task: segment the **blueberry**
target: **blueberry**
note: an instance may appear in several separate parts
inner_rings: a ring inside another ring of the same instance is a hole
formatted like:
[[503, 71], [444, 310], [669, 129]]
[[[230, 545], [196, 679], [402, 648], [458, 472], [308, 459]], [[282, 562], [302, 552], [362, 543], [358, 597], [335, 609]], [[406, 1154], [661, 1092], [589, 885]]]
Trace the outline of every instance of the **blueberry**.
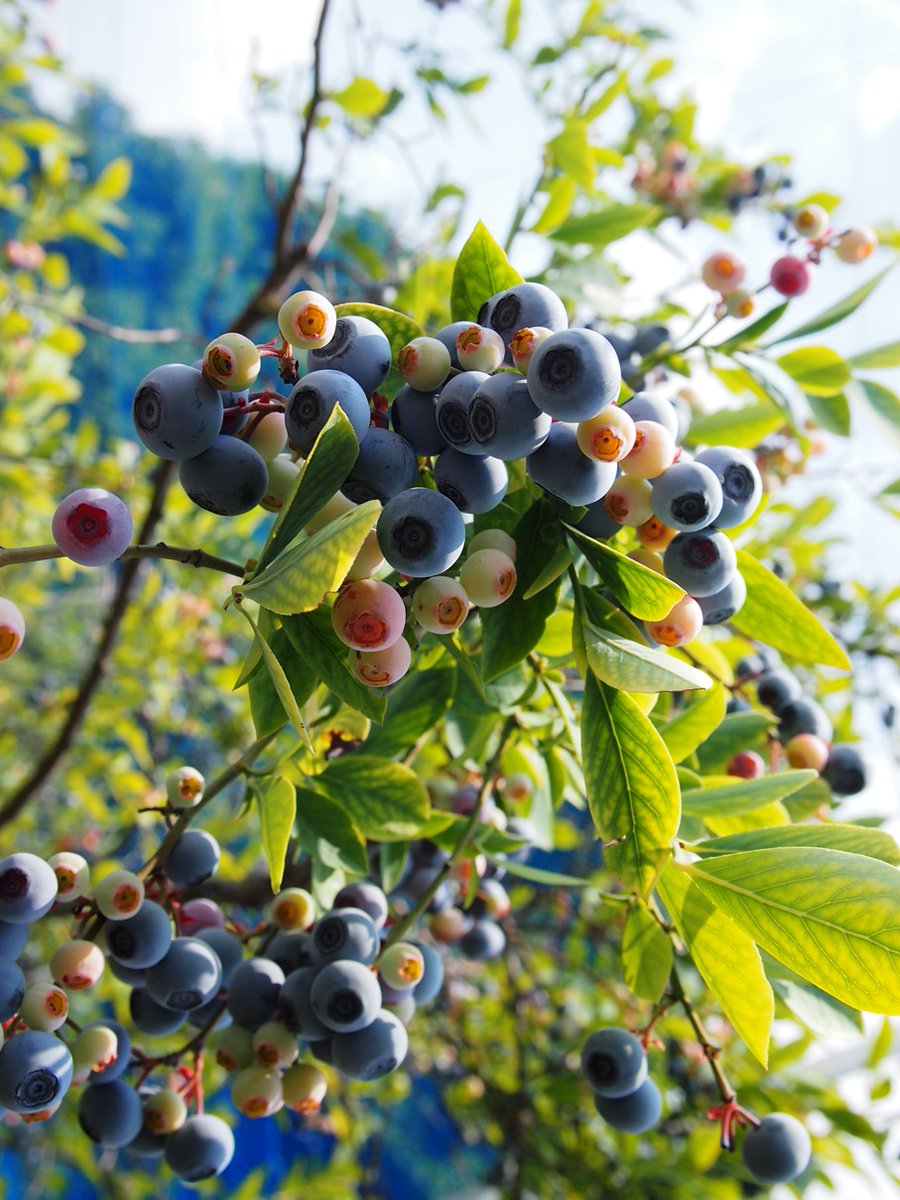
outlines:
[[196, 886], [213, 876], [218, 868], [221, 853], [218, 842], [207, 831], [196, 829], [186, 829], [172, 846], [163, 864], [163, 874], [177, 889]]
[[265, 951], [265, 956], [280, 966], [286, 976], [298, 968], [312, 966], [317, 962], [311, 933], [301, 930], [283, 930], [278, 933]]
[[744, 522], [756, 511], [762, 494], [762, 481], [760, 473], [753, 459], [743, 451], [728, 447], [712, 447], [699, 452], [694, 461], [711, 469], [720, 481], [723, 495], [723, 507], [715, 523], [720, 527], [731, 528]]
[[493, 457], [475, 457], [463, 454], [454, 448], [449, 448], [440, 454], [434, 465], [434, 479], [438, 491], [449, 498], [462, 512], [478, 514], [490, 511], [498, 505], [506, 493], [508, 485], [508, 473], [503, 460]]
[[459, 945], [462, 952], [466, 957], [475, 961], [486, 961], [500, 958], [506, 946], [506, 937], [501, 927], [493, 921], [486, 919], [474, 921], [460, 941]]
[[125, 920], [109, 920], [104, 927], [104, 934], [109, 955], [125, 965], [138, 969], [144, 969], [159, 961], [167, 952], [173, 936], [172, 926], [168, 913], [157, 903], [145, 899], [136, 915]]
[[742, 1154], [746, 1167], [758, 1181], [767, 1185], [787, 1182], [797, 1177], [808, 1165], [811, 1155], [811, 1142], [808, 1132], [797, 1119], [787, 1114], [775, 1113], [762, 1119], [759, 1126], [747, 1131], [743, 1138]]
[[424, 961], [424, 968], [422, 977], [413, 989], [412, 994], [418, 1006], [428, 1003], [436, 997], [442, 989], [444, 978], [444, 968], [442, 956], [431, 946], [420, 941], [413, 942], [422, 953]]
[[529, 455], [545, 441], [553, 419], [537, 407], [531, 397], [526, 380], [510, 372], [502, 372], [486, 378], [480, 383], [472, 396], [467, 411], [468, 428], [472, 450], [507, 460], [515, 460]]
[[621, 364], [630, 359], [634, 352], [635, 348], [635, 337], [611, 332], [604, 332], [604, 336], [613, 348], [620, 363]]
[[533, 401], [542, 411], [562, 421], [577, 422], [588, 419], [618, 397], [621, 383], [621, 371], [615, 351], [603, 336], [590, 329], [570, 329], [553, 334], [539, 345], [530, 362], [527, 375], [528, 389]]
[[757, 698], [759, 703], [769, 708], [777, 717], [789, 702], [802, 696], [802, 687], [799, 681], [792, 673], [784, 669], [766, 670], [759, 678], [757, 684]]
[[79, 1100], [78, 1109], [78, 1119], [82, 1129], [92, 1141], [106, 1148], [121, 1148], [133, 1140], [140, 1132], [143, 1122], [143, 1112], [139, 1095], [132, 1087], [119, 1080], [101, 1084], [93, 1083], [86, 1087]]
[[0, 958], [17, 959], [28, 942], [30, 934], [30, 925], [22, 923], [10, 923], [0, 919]]
[[669, 430], [673, 437], [678, 437], [678, 415], [670, 400], [665, 396], [655, 392], [645, 391], [639, 391], [620, 407], [635, 421], [650, 420], [662, 425]]
[[634, 339], [633, 346], [634, 351], [642, 356], [651, 354], [657, 350], [663, 345], [671, 341], [671, 335], [668, 327], [664, 324], [653, 324], [639, 328]]
[[331, 910], [317, 921], [313, 931], [314, 947], [320, 963], [326, 963], [341, 959], [351, 959], [366, 965], [373, 964], [380, 950], [379, 931], [371, 916], [363, 910], [346, 906]]
[[131, 987], [143, 987], [145, 983], [146, 969], [133, 968], [125, 965], [113, 957], [109, 957], [107, 961], [110, 970], [114, 977]]
[[368, 318], [357, 316], [342, 316], [337, 320], [333, 337], [326, 346], [308, 351], [307, 368], [311, 372], [332, 367], [354, 378], [368, 396], [379, 386], [390, 368], [392, 355], [390, 342], [380, 328]]
[[475, 442], [469, 423], [469, 412], [475, 394], [481, 385], [491, 377], [482, 371], [464, 371], [450, 379], [438, 393], [435, 406], [436, 420], [439, 432], [448, 444], [462, 451], [477, 454], [489, 452]]
[[184, 1024], [186, 1014], [171, 1010], [157, 1003], [144, 987], [135, 987], [131, 992], [129, 1000], [130, 1014], [136, 1028], [146, 1035], [163, 1037], [175, 1032]]
[[237, 1023], [249, 1029], [255, 1029], [273, 1018], [278, 1007], [281, 990], [285, 982], [285, 975], [279, 966], [268, 958], [256, 957], [242, 962], [233, 969], [229, 982], [228, 1011]]
[[617, 1098], [610, 1098], [595, 1094], [594, 1099], [596, 1110], [613, 1129], [630, 1134], [639, 1134], [647, 1132], [658, 1122], [662, 1108], [659, 1090], [652, 1079], [646, 1078], [632, 1094]]
[[388, 917], [388, 904], [384, 891], [377, 885], [368, 881], [358, 881], [344, 886], [336, 895], [333, 902], [333, 908], [341, 908], [350, 907], [362, 910], [370, 916], [378, 930], [382, 929]]
[[350, 960], [332, 961], [319, 969], [310, 989], [310, 1000], [313, 1013], [328, 1030], [338, 1033], [351, 1033], [366, 1028], [375, 1018], [381, 1006], [381, 989], [376, 975], [361, 962]]
[[230, 1027], [233, 1023], [233, 1019], [227, 1008], [223, 1008], [223, 1003], [220, 995], [216, 995], [198, 1008], [191, 1011], [187, 1016], [188, 1023], [198, 1029], [203, 1029], [213, 1021], [211, 1028], [213, 1032], [219, 1032]]
[[857, 794], [865, 788], [867, 783], [867, 772], [865, 762], [856, 745], [845, 743], [836, 743], [830, 747], [829, 756], [822, 774], [832, 791], [839, 795], [850, 795]]
[[0, 859], [0, 919], [11, 924], [29, 924], [45, 915], [53, 905], [58, 889], [56, 874], [46, 861], [29, 852], [17, 852]]
[[373, 427], [367, 430], [361, 442], [357, 459], [341, 488], [342, 493], [357, 504], [376, 499], [383, 504], [396, 495], [414, 486], [418, 472], [416, 455], [411, 445], [398, 434], [382, 428]]
[[705, 531], [678, 534], [664, 551], [665, 574], [694, 598], [711, 595], [723, 589], [731, 578], [736, 568], [736, 553], [733, 545], [726, 535], [711, 528]]
[[249, 388], [236, 392], [219, 390], [219, 395], [223, 405], [223, 416], [222, 423], [219, 433], [223, 435], [234, 436], [242, 430], [250, 417], [244, 410], [249, 403]]
[[135, 429], [144, 446], [161, 459], [175, 460], [192, 458], [210, 447], [219, 435], [223, 420], [223, 405], [219, 392], [196, 368], [180, 364], [167, 364], [152, 371], [140, 382], [134, 396], [132, 412]]
[[471, 321], [457, 321], [442, 328], [435, 334], [436, 338], [442, 342], [450, 353], [452, 367], [456, 369], [461, 368], [457, 352], [457, 338], [459, 334], [470, 327]]
[[833, 734], [832, 723], [823, 708], [814, 700], [801, 698], [789, 701], [780, 711], [778, 735], [781, 742], [786, 742], [797, 735], [807, 733], [813, 734], [830, 744]]
[[581, 452], [577, 442], [577, 425], [561, 422], [552, 425], [547, 438], [539, 448], [526, 458], [527, 473], [534, 482], [564, 502], [575, 506], [590, 505], [598, 501], [610, 490], [618, 474], [616, 463], [603, 463], [587, 457]]
[[666, 469], [654, 479], [652, 487], [652, 503], [654, 515], [668, 527], [684, 532], [692, 532], [702, 529], [715, 522], [722, 507], [722, 489], [718, 479], [711, 469], [696, 462], [677, 462]]
[[235, 1146], [233, 1132], [222, 1119], [208, 1114], [190, 1116], [179, 1129], [169, 1134], [166, 1140], [165, 1153], [166, 1162], [176, 1176], [186, 1182], [193, 1183], [220, 1175], [230, 1163], [234, 1153]]
[[565, 330], [569, 323], [564, 303], [547, 285], [530, 282], [522, 282], [505, 291], [494, 294], [482, 305], [477, 318], [479, 324], [486, 325], [498, 332], [507, 348], [515, 333], [522, 328], [539, 326], [556, 331]]
[[319, 1019], [313, 1011], [311, 1001], [311, 990], [319, 969], [315, 966], [298, 968], [287, 975], [278, 999], [277, 1016], [289, 1029], [311, 1043], [330, 1037], [330, 1031]]
[[581, 1054], [581, 1067], [588, 1083], [596, 1094], [608, 1098], [617, 1098], [631, 1094], [637, 1089], [647, 1076], [647, 1055], [641, 1043], [631, 1032], [615, 1027], [607, 1027], [592, 1033], [585, 1042]]
[[248, 511], [258, 505], [266, 493], [268, 485], [268, 469], [264, 459], [249, 445], [241, 440], [223, 435], [217, 437], [210, 447], [195, 457], [185, 459], [179, 466], [179, 479], [189, 498], [199, 507], [219, 515], [233, 516]]
[[181, 1012], [187, 1012], [200, 1007], [215, 995], [220, 986], [222, 970], [220, 961], [212, 948], [200, 938], [175, 937], [165, 956], [146, 971], [145, 982], [151, 997], [165, 1007]]
[[19, 1011], [26, 988], [25, 977], [21, 969], [14, 960], [7, 958], [0, 958], [0, 1022], [6, 1022]]
[[293, 388], [285, 404], [285, 427], [292, 445], [304, 456], [308, 455], [316, 439], [336, 406], [340, 407], [350, 423], [358, 441], [361, 442], [370, 425], [370, 408], [366, 394], [355, 379], [341, 371], [324, 369], [305, 376]]
[[367, 1028], [352, 1033], [335, 1034], [332, 1039], [333, 1065], [343, 1074], [351, 1079], [369, 1082], [382, 1078], [396, 1069], [405, 1059], [408, 1049], [408, 1036], [402, 1022], [389, 1011], [382, 1009]]
[[697, 598], [703, 615], [704, 625], [715, 625], [727, 621], [739, 611], [745, 602], [747, 594], [746, 582], [740, 572], [736, 570], [728, 584], [720, 591], [710, 596]]
[[46, 1109], [61, 1100], [70, 1086], [73, 1068], [72, 1056], [63, 1042], [51, 1033], [40, 1031], [25, 1031], [8, 1040], [0, 1053], [0, 1105], [17, 1113], [28, 1113]]
[[603, 497], [601, 499], [587, 506], [587, 510], [583, 517], [576, 524], [577, 529], [595, 540], [605, 540], [617, 533], [622, 528], [622, 524], [610, 517], [604, 504]]
[[412, 447], [416, 455], [425, 457], [440, 453], [447, 445], [446, 439], [438, 427], [436, 405], [439, 391], [423, 392], [406, 385], [398, 391], [390, 410], [390, 420], [394, 432], [402, 436]]
[[412, 488], [388, 501], [377, 521], [377, 538], [384, 557], [395, 570], [408, 576], [421, 578], [442, 574], [459, 559], [465, 540], [465, 527], [462, 516], [452, 501], [439, 493], [425, 488]]

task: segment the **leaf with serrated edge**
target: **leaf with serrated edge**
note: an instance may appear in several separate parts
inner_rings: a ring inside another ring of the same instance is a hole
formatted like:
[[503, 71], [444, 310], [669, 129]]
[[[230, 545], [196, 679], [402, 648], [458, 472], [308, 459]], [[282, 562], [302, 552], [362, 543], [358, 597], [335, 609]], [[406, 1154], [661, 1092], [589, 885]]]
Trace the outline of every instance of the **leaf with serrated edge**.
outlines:
[[719, 725], [725, 714], [726, 701], [724, 688], [718, 684], [661, 727], [660, 733], [675, 763], [680, 763], [696, 750]]
[[610, 546], [591, 538], [570, 526], [565, 526], [577, 547], [584, 555], [619, 602], [634, 616], [642, 620], [662, 620], [684, 594], [683, 590], [664, 576], [646, 567]]
[[752, 1053], [765, 1068], [768, 1064], [768, 1048], [774, 1012], [774, 997], [753, 939], [684, 875], [670, 866], [661, 877], [657, 886], [658, 893], [688, 950], [699, 973], [719, 1003], [724, 1014]]
[[747, 637], [754, 638], [800, 662], [851, 669], [851, 664], [844, 649], [796, 596], [790, 588], [746, 551], [737, 550], [737, 566], [747, 585], [747, 598], [740, 611], [731, 618], [729, 624]]
[[246, 609], [239, 605], [238, 609], [251, 626], [262, 655], [265, 666], [269, 673], [277, 694], [292, 725], [305, 744], [310, 754], [315, 756], [315, 750], [284, 670], [261, 633], [257, 624]]
[[613, 687], [633, 692], [656, 693], [662, 691], [682, 691], [712, 687], [712, 680], [702, 672], [663, 651], [621, 636], [615, 632], [601, 629], [589, 623], [584, 624], [585, 651], [589, 667], [599, 680]]
[[422, 328], [409, 317], [402, 313], [382, 305], [358, 302], [350, 302], [337, 305], [335, 310], [338, 318], [353, 315], [367, 318], [379, 327], [391, 343], [392, 354], [395, 361], [400, 350], [409, 342], [424, 335]]
[[595, 826], [607, 846], [604, 852], [608, 868], [627, 885], [646, 897], [671, 854], [671, 844], [680, 823], [680, 793], [675, 767], [659, 734], [628, 694], [599, 683], [590, 674], [585, 682], [582, 733], [586, 795]]
[[465, 320], [474, 322], [477, 318], [481, 305], [494, 294], [524, 281], [509, 262], [503, 249], [490, 234], [483, 222], [479, 221], [461, 250], [456, 262], [451, 287], [451, 317], [454, 322]]
[[652, 1003], [658, 1002], [668, 981], [673, 961], [672, 942], [653, 915], [641, 904], [633, 904], [629, 910], [622, 933], [621, 952], [624, 978], [627, 986], [637, 996]]
[[842, 851], [807, 847], [791, 847], [749, 851], [696, 862], [683, 869], [715, 907], [725, 912], [777, 960], [784, 963], [802, 977], [852, 1007], [885, 1015], [900, 1015], [900, 871], [878, 860]]
[[775, 847], [806, 846], [839, 850], [880, 860], [892, 866], [900, 866], [900, 847], [894, 837], [884, 830], [849, 824], [833, 823], [794, 824], [770, 829], [759, 829], [723, 837], [708, 839], [690, 846], [690, 850], [704, 858], [723, 854]]
[[239, 588], [243, 595], [254, 600], [265, 608], [280, 615], [292, 615], [317, 609], [327, 594], [338, 589], [375, 522], [382, 507], [377, 500], [372, 500], [336, 517], [310, 538], [302, 533], [273, 561], [249, 583]]
[[801, 789], [818, 776], [814, 770], [787, 770], [751, 780], [742, 780], [728, 776], [707, 777], [704, 788], [692, 790], [684, 799], [684, 810], [686, 814], [699, 817], [720, 815], [729, 816], [752, 812], [784, 798]]
[[258, 793], [261, 827], [261, 841], [269, 869], [271, 886], [274, 895], [281, 887], [288, 845], [293, 828], [296, 810], [295, 786], [282, 776], [274, 776], [263, 792]]

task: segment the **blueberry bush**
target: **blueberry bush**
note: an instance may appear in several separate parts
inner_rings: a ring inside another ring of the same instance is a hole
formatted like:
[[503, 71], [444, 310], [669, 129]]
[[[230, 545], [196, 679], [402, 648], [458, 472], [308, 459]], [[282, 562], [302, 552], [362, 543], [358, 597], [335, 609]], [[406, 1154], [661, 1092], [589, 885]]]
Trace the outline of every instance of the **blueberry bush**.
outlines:
[[[298, 237], [312, 147], [392, 138], [413, 98], [439, 123], [489, 81], [455, 74], [430, 42], [411, 46], [391, 81], [330, 79], [324, 51], [333, 5], [322, 3], [295, 175], [276, 182], [272, 263], [231, 323], [175, 362], [164, 351], [171, 332], [113, 327], [86, 312], [66, 270], [65, 238], [88, 239], [112, 253], [127, 210], [128, 164], [116, 159], [95, 179], [76, 169], [85, 147], [35, 106], [29, 85], [60, 64], [33, 46], [21, 6], [3, 5], [0, 201], [7, 271], [0, 281], [1, 699], [0, 1082], [4, 1145], [47, 1194], [64, 1194], [76, 1176], [115, 1196], [148, 1196], [223, 1175], [229, 1194], [391, 1195], [378, 1163], [387, 1146], [409, 1150], [404, 1195], [449, 1195], [445, 1166], [429, 1164], [401, 1116], [427, 1080], [471, 1152], [471, 1170], [503, 1197], [582, 1197], [602, 1183], [622, 1196], [747, 1196], [788, 1181], [797, 1191], [865, 1169], [892, 1186], [879, 1103], [890, 1095], [891, 1017], [900, 1014], [900, 849], [881, 819], [845, 809], [871, 782], [853, 716], [892, 670], [891, 593], [833, 584], [820, 528], [834, 506], [824, 491], [799, 508], [777, 497], [829, 438], [848, 437], [857, 405], [896, 427], [900, 403], [876, 372], [900, 363], [897, 343], [842, 358], [826, 335], [864, 303], [891, 267], [895, 236], [840, 214], [836, 196], [796, 197], [784, 161], [740, 165], [694, 140], [691, 98], [664, 99], [664, 35], [595, 0], [566, 5], [558, 43], [530, 46], [527, 2], [472, 7], [484, 40], [520, 66], [550, 136], [503, 244], [480, 221], [458, 237], [466, 195], [444, 179], [423, 203], [422, 245], [382, 262], [345, 234], [360, 286], [344, 293], [316, 269], [340, 204], [326, 196], [314, 235]], [[638, 229], [677, 232], [695, 221], [720, 230], [722, 248], [694, 264], [696, 306], [660, 295], [637, 320], [621, 321], [616, 296], [629, 280], [608, 249]], [[108, 343], [160, 344], [157, 365], [133, 384], [133, 439], [99, 438], [72, 377], [85, 332]], [[874, 262], [841, 301], [797, 325], [790, 305], [825, 272]], [[729, 229], [750, 207], [772, 221], [770, 258], [747, 263], [729, 244]], [[284, 1131], [282, 1163], [237, 1169], [259, 1119]], [[826, 1056], [842, 1038], [870, 1102], [852, 1106]], [[544, 269], [524, 280], [515, 253], [522, 233], [543, 246]], [[331, 1138], [324, 1156], [291, 1151], [311, 1130]], [[871, 498], [890, 512], [898, 489], [887, 485]]]

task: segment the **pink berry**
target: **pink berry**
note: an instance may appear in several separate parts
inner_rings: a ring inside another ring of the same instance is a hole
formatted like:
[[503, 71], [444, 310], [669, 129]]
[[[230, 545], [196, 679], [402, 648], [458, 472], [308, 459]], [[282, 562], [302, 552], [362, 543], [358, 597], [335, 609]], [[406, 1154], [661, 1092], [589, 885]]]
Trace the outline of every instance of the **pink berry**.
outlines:
[[674, 462], [677, 452], [677, 446], [673, 435], [668, 428], [651, 419], [634, 422], [635, 438], [633, 446], [621, 460], [621, 470], [630, 476], [647, 480], [655, 478]]
[[413, 611], [419, 624], [429, 632], [437, 634], [449, 634], [459, 628], [465, 620], [469, 610], [469, 598], [463, 586], [456, 580], [446, 576], [437, 576], [426, 580], [417, 588], [413, 603]]
[[878, 244], [877, 235], [870, 229], [866, 227], [857, 227], [849, 230], [840, 236], [835, 245], [835, 251], [839, 259], [844, 262], [853, 264], [861, 262], [870, 256]]
[[460, 582], [472, 603], [482, 607], [495, 607], [507, 600], [515, 589], [517, 578], [515, 564], [503, 551], [495, 549], [482, 549], [468, 555], [460, 570]]
[[770, 273], [770, 283], [777, 292], [789, 298], [801, 295], [807, 290], [811, 281], [811, 267], [808, 262], [790, 255], [786, 255], [778, 259], [772, 266]]
[[726, 774], [745, 779], [754, 779], [763, 776], [766, 770], [765, 762], [761, 756], [754, 751], [745, 750], [737, 753], [730, 759], [726, 767]]
[[646, 623], [647, 632], [654, 641], [669, 647], [681, 646], [691, 641], [699, 632], [703, 623], [703, 615], [700, 606], [695, 599], [686, 595], [681, 598], [661, 621]]
[[385, 649], [373, 652], [352, 651], [350, 657], [350, 669], [357, 679], [368, 686], [377, 687], [388, 686], [403, 677], [409, 669], [411, 661], [411, 650], [408, 642], [401, 637], [398, 641]]
[[21, 646], [24, 637], [25, 625], [23, 615], [17, 606], [11, 601], [0, 597], [0, 661], [10, 658]]
[[186, 901], [180, 907], [177, 913], [177, 922], [179, 934], [193, 935], [205, 928], [225, 928], [225, 916], [219, 905], [215, 901], [201, 897]]
[[73, 492], [64, 499], [57, 508], [52, 521], [52, 535], [61, 552], [71, 560], [86, 566], [105, 565], [117, 559], [130, 544], [133, 526], [129, 510], [120, 498], [102, 488], [82, 488]]
[[334, 603], [331, 616], [333, 628], [342, 642], [352, 649], [360, 651], [379, 651], [394, 645], [401, 638], [406, 621], [406, 608], [396, 590], [388, 584], [375, 579], [363, 579], [350, 582], [343, 587]]
[[466, 371], [474, 370], [492, 373], [502, 364], [505, 354], [505, 346], [500, 335], [490, 328], [473, 324], [458, 333], [456, 341], [457, 357], [461, 368]]
[[707, 286], [723, 295], [727, 295], [739, 288], [745, 276], [746, 270], [744, 262], [740, 256], [730, 250], [716, 251], [705, 260], [702, 270], [702, 277]]
[[68, 990], [82, 990], [92, 987], [100, 977], [104, 969], [105, 963], [103, 952], [95, 943], [83, 940], [75, 940], [63, 944], [54, 951], [50, 959], [49, 966], [52, 979]]

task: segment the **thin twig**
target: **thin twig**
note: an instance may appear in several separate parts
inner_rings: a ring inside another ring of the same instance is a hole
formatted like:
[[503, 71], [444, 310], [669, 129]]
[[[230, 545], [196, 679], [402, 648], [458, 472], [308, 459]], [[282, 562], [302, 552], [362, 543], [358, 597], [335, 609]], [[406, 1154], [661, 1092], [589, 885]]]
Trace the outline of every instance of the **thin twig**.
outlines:
[[[241, 564], [212, 555], [198, 548], [177, 547], [161, 542], [150, 545], [138, 544], [128, 547], [116, 561], [159, 559], [173, 561], [199, 568], [207, 568], [242, 578], [246, 571]], [[65, 556], [58, 546], [48, 544], [14, 549], [0, 547], [0, 568], [11, 565], [56, 559]]]

